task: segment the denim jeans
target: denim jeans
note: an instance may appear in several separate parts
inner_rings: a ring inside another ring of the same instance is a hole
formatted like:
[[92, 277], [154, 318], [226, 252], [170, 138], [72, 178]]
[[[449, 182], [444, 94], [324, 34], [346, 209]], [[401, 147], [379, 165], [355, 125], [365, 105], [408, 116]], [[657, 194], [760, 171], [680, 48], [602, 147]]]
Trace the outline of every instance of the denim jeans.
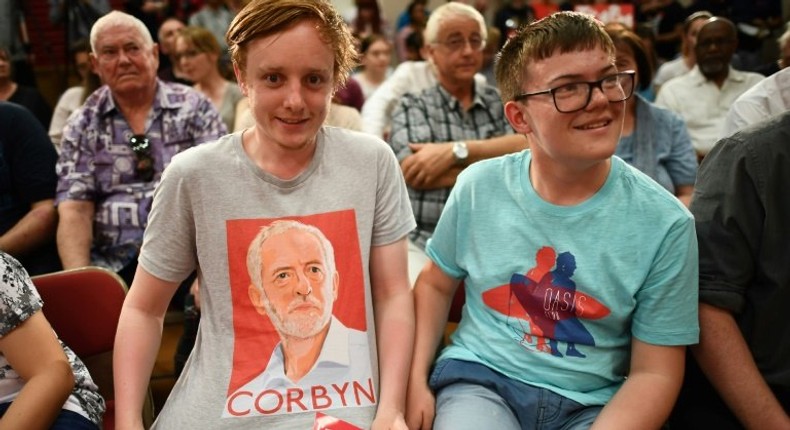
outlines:
[[[63, 409], [62, 409], [50, 428], [50, 430], [98, 430], [98, 427], [88, 419], [81, 415], [75, 412]], [[11, 403], [0, 404], [0, 418], [4, 415], [7, 409], [10, 407]]]
[[437, 364], [430, 377], [429, 384], [436, 394], [436, 415], [433, 429], [472, 429], [489, 428], [494, 429], [567, 430], [588, 429], [601, 411], [602, 406], [585, 406], [546, 389], [533, 386], [511, 379], [481, 364], [451, 359], [444, 359]]

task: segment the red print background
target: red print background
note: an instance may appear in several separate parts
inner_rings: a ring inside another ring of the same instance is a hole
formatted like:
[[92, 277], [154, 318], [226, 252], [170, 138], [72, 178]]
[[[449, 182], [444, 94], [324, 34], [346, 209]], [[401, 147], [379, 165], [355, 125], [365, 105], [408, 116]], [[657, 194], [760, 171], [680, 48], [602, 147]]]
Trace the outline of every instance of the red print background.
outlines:
[[365, 315], [364, 282], [355, 216], [353, 209], [335, 212], [298, 217], [289, 217], [272, 219], [232, 220], [226, 222], [228, 245], [229, 272], [233, 309], [234, 343], [233, 366], [228, 392], [230, 394], [263, 371], [266, 367], [272, 351], [279, 342], [279, 337], [268, 317], [258, 313], [252, 305], [248, 295], [248, 288], [251, 283], [246, 266], [246, 256], [249, 245], [261, 228], [277, 220], [293, 220], [314, 226], [321, 230], [333, 246], [337, 271], [340, 279], [337, 299], [334, 304], [333, 315], [348, 327], [362, 331], [367, 331]]

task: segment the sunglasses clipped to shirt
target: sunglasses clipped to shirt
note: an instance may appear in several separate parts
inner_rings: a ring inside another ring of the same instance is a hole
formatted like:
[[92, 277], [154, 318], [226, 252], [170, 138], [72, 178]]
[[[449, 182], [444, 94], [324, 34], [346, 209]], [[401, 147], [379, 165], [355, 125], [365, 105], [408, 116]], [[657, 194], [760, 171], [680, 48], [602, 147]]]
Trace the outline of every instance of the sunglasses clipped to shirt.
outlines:
[[129, 137], [129, 144], [136, 157], [135, 173], [135, 177], [143, 181], [148, 182], [152, 180], [154, 175], [154, 159], [151, 154], [151, 147], [149, 138], [146, 136], [141, 134], [137, 134]]

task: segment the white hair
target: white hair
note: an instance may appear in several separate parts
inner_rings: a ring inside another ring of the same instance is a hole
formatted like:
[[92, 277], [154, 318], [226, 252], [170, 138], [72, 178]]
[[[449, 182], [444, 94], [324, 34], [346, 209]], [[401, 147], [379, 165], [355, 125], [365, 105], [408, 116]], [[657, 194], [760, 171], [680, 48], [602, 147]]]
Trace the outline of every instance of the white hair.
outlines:
[[135, 29], [143, 39], [145, 43], [145, 47], [149, 47], [153, 46], [154, 42], [149, 30], [141, 20], [129, 14], [117, 10], [113, 10], [100, 18], [93, 24], [90, 34], [90, 42], [92, 53], [97, 54], [97, 45], [100, 35], [109, 29], [118, 27]]
[[299, 230], [310, 234], [317, 238], [320, 242], [328, 275], [333, 276], [336, 270], [333, 247], [322, 231], [311, 225], [304, 224], [300, 222], [291, 220], [277, 220], [262, 228], [250, 244], [248, 248], [247, 257], [247, 269], [251, 281], [256, 288], [265, 295], [263, 288], [262, 275], [263, 265], [260, 253], [262, 247], [266, 240], [276, 235], [292, 230]]
[[487, 28], [484, 17], [473, 7], [464, 3], [454, 2], [449, 2], [440, 6], [430, 13], [424, 32], [425, 43], [436, 43], [441, 26], [446, 20], [459, 17], [464, 17], [473, 19], [477, 22], [480, 29], [480, 33], [483, 40], [487, 40]]

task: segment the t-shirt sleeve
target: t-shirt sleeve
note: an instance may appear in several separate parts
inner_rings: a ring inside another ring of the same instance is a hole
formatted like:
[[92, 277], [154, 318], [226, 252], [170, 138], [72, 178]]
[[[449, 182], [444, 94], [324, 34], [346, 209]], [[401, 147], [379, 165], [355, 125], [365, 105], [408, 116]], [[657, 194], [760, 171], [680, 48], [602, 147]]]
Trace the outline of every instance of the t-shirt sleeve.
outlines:
[[756, 268], [755, 257], [758, 253], [764, 220], [764, 210], [757, 184], [762, 182], [759, 167], [752, 164], [744, 142], [729, 137], [719, 142], [707, 156], [700, 169], [694, 197], [690, 209], [694, 213], [700, 252], [700, 301], [722, 308], [735, 313], [740, 313], [745, 305], [745, 293], [754, 276]]
[[391, 152], [387, 150], [381, 150], [378, 157], [378, 181], [375, 210], [375, 223], [372, 241], [373, 246], [385, 245], [396, 241], [404, 236], [416, 227], [416, 225], [404, 179], [399, 164]]
[[5, 336], [42, 308], [42, 302], [34, 286], [27, 273], [20, 263], [8, 254], [0, 252], [0, 270], [3, 276], [0, 280], [0, 337]]
[[688, 216], [680, 219], [672, 225], [658, 249], [651, 268], [643, 285], [637, 292], [635, 298], [637, 302], [632, 325], [632, 334], [644, 342], [660, 345], [685, 345], [697, 343], [699, 338], [698, 313], [698, 250], [693, 220]]
[[182, 164], [178, 162], [180, 156], [176, 156], [173, 161], [164, 172], [161, 181], [155, 191], [152, 206], [144, 236], [139, 260], [139, 264], [147, 271], [158, 278], [172, 282], [181, 282], [195, 269], [197, 258], [195, 229], [192, 202], [189, 188], [190, 180], [185, 176]]
[[466, 273], [460, 266], [458, 262], [458, 250], [463, 246], [459, 241], [460, 237], [459, 232], [460, 228], [459, 223], [461, 219], [459, 213], [463, 210], [462, 206], [464, 202], [469, 200], [461, 197], [466, 189], [467, 175], [464, 171], [458, 178], [456, 184], [450, 194], [432, 236], [427, 242], [425, 250], [429, 258], [447, 275], [457, 279], [465, 278]]

